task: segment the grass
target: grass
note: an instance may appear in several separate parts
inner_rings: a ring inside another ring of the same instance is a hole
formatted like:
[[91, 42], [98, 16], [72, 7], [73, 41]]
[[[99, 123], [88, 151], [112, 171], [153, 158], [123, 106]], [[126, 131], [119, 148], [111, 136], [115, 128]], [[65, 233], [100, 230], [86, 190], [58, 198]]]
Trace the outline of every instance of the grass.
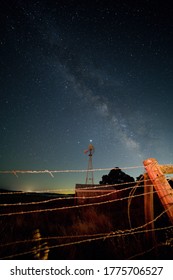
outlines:
[[[126, 259], [130, 258], [145, 259], [155, 258], [158, 259], [172, 259], [173, 255], [173, 232], [167, 230], [157, 233], [155, 247], [151, 244], [147, 244], [145, 233], [132, 234], [124, 235], [122, 234], [125, 229], [130, 229], [128, 213], [128, 205], [127, 201], [119, 201], [119, 202], [92, 207], [88, 207], [58, 211], [38, 213], [1, 217], [0, 220], [0, 258], [4, 260], [7, 256], [10, 259], [98, 259]], [[137, 199], [131, 204], [130, 215], [132, 228], [144, 224], [143, 208], [141, 206], [143, 202], [142, 199]], [[23, 207], [17, 206], [13, 206], [5, 209], [1, 207], [0, 211], [12, 212], [17, 211], [24, 211], [33, 209], [33, 206], [27, 206]], [[74, 199], [50, 203], [49, 208], [74, 205]], [[161, 226], [170, 225], [166, 217], [162, 217]], [[102, 238], [98, 240], [91, 240], [100, 236], [97, 234], [107, 234], [106, 238]], [[19, 195], [18, 200], [25, 201], [27, 197]], [[112, 231], [120, 234], [115, 237], [111, 236]], [[42, 206], [38, 205], [34, 209], [47, 207], [47, 205]], [[68, 244], [75, 242], [79, 242], [78, 244], [74, 244], [63, 246], [63, 244]], [[27, 242], [19, 243], [15, 243], [24, 240]], [[42, 199], [38, 197], [34, 200]], [[96, 235], [89, 237], [86, 235]], [[13, 244], [4, 245], [11, 242]], [[17, 197], [14, 198], [16, 203]], [[80, 243], [83, 239], [85, 242]], [[156, 226], [159, 227], [159, 222]]]

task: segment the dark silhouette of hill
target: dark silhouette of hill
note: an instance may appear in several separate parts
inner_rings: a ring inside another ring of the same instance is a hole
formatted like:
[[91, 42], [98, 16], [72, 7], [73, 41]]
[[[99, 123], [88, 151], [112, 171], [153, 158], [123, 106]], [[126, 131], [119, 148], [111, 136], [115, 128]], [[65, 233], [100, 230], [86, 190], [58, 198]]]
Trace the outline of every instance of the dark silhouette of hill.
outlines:
[[[12, 192], [11, 190], [3, 188], [4, 187], [0, 187], [0, 193], [7, 193]], [[15, 192], [17, 191], [15, 190], [12, 191]], [[17, 192], [19, 192], [18, 190]]]

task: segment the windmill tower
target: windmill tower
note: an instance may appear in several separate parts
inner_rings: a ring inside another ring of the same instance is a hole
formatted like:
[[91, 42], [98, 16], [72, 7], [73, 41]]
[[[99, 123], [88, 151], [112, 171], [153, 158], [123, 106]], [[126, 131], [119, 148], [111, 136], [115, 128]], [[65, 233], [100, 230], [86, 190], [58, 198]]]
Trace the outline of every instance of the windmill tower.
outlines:
[[[86, 180], [85, 184], [92, 184], [93, 186], [94, 182], [93, 169], [92, 161], [92, 157], [94, 152], [94, 146], [90, 143], [87, 150], [86, 149], [85, 154], [88, 154], [89, 158], [88, 163], [88, 167], [86, 176]], [[92, 142], [91, 140], [90, 142]]]

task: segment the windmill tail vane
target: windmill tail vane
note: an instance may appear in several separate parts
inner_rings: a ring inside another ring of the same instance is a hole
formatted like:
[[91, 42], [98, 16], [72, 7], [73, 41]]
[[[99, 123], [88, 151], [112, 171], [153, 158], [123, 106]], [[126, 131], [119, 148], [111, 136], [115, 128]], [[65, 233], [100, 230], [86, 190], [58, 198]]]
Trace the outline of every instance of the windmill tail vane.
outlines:
[[94, 146], [91, 144], [90, 143], [87, 150], [84, 150], [84, 153], [87, 154], [88, 153], [93, 154], [95, 149], [94, 150]]

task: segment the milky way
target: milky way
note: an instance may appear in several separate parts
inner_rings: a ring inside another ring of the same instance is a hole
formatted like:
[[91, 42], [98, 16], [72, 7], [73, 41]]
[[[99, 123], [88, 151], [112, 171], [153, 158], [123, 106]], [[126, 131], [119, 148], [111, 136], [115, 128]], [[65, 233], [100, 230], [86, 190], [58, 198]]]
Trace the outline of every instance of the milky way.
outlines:
[[[126, 1], [59, 1], [49, 1], [43, 0], [33, 1], [1, 1], [1, 38], [0, 42], [1, 88], [0, 116], [1, 120], [0, 129], [1, 136], [0, 143], [0, 170], [28, 169], [35, 170], [43, 170], [86, 169], [88, 157], [83, 153], [92, 138], [95, 149], [93, 164], [95, 168], [101, 168], [133, 166], [141, 166], [144, 159], [154, 156], [160, 163], [172, 163], [173, 159], [172, 146], [172, 123], [171, 112], [173, 100], [172, 95], [172, 73], [173, 66], [172, 49], [173, 45], [172, 34], [173, 27], [171, 9], [167, 2], [142, 1], [133, 5]], [[13, 188], [23, 189], [62, 188], [74, 188], [75, 183], [85, 183], [85, 173], [67, 175], [59, 174], [53, 179], [47, 175], [35, 176], [22, 175], [17, 179], [12, 176], [0, 175], [1, 185]], [[95, 180], [97, 184], [104, 172], [95, 174]], [[134, 171], [133, 176], [138, 176], [143, 170], [139, 169]]]

